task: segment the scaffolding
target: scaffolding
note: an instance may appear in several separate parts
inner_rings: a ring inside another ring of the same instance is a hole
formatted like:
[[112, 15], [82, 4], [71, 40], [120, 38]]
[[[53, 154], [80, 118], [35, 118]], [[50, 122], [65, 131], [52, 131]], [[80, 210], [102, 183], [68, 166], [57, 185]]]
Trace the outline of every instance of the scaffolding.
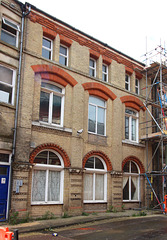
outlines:
[[[145, 54], [145, 62], [146, 66], [143, 72], [146, 77], [146, 86], [141, 90], [145, 92], [146, 98], [144, 105], [146, 109], [146, 118], [145, 122], [141, 123], [143, 125], [142, 128], [145, 129], [145, 135], [141, 136], [141, 141], [145, 142], [146, 148], [146, 169], [145, 176], [147, 181], [146, 188], [146, 202], [147, 208], [153, 207], [154, 208], [158, 206], [163, 210], [163, 205], [164, 197], [167, 193], [167, 53], [165, 49], [160, 45], [151, 51]], [[150, 147], [152, 150], [152, 156], [150, 157], [149, 151]]]

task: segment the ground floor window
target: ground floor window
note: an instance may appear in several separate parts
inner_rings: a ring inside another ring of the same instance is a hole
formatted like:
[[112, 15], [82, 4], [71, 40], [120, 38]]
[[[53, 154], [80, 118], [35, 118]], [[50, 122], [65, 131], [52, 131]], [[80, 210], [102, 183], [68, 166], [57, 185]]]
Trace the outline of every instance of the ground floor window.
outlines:
[[46, 150], [39, 153], [34, 160], [33, 174], [32, 177], [32, 203], [36, 204], [39, 203], [62, 203], [63, 199], [63, 178], [64, 174], [63, 169], [64, 166], [63, 161], [61, 157], [57, 152], [53, 151], [46, 151]]
[[124, 165], [123, 172], [123, 200], [126, 201], [139, 201], [140, 193], [139, 189], [140, 189], [139, 167], [138, 166], [135, 162], [131, 161], [129, 161]]
[[105, 162], [101, 158], [94, 156], [88, 159], [85, 165], [86, 173], [85, 171], [84, 182], [84, 202], [102, 202], [106, 201], [107, 189], [107, 183], [106, 166]]

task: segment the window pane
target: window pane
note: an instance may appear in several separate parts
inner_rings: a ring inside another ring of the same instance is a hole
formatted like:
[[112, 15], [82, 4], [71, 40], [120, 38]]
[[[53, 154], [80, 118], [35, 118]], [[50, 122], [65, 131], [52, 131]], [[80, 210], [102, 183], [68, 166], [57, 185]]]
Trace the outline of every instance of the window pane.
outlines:
[[97, 127], [97, 133], [103, 135], [104, 135], [104, 129], [105, 115], [105, 110], [101, 108], [98, 108], [98, 112]]
[[136, 119], [133, 119], [132, 117], [132, 140], [136, 141]]
[[131, 177], [131, 200], [138, 200], [138, 177]]
[[107, 81], [107, 75], [103, 73], [102, 78], [103, 81]]
[[125, 139], [129, 139], [129, 117], [126, 117], [125, 115]]
[[57, 124], [59, 124], [60, 126], [61, 120], [61, 98], [62, 97], [58, 96], [53, 95], [53, 108], [52, 119], [52, 123]]
[[40, 113], [39, 120], [41, 121], [48, 122], [49, 106], [49, 94], [42, 91], [41, 90], [40, 103]]
[[55, 153], [51, 152], [49, 152], [49, 160], [48, 164], [53, 165], [61, 165], [61, 163], [58, 157]]
[[0, 81], [8, 84], [12, 85], [13, 71], [12, 70], [2, 66], [0, 66]]
[[53, 91], [61, 93], [62, 91], [62, 89], [54, 85], [48, 83], [42, 82], [41, 85], [41, 87], [51, 90], [53, 90]]
[[129, 200], [129, 177], [125, 177], [124, 175], [123, 180], [123, 199], [125, 200]]
[[96, 107], [91, 105], [89, 105], [89, 110], [88, 123], [89, 127], [88, 125], [88, 131], [93, 132], [97, 131], [96, 130]]
[[53, 171], [49, 171], [48, 187], [48, 201], [59, 201], [60, 199], [60, 172]]
[[44, 152], [40, 152], [36, 157], [35, 156], [34, 163], [43, 164], [47, 164], [47, 161], [48, 151], [42, 151]]
[[59, 63], [66, 66], [67, 64], [67, 59], [63, 56], [60, 55], [59, 58]]
[[129, 174], [130, 169], [129, 168], [129, 164], [130, 162], [129, 161], [124, 165], [123, 172], [128, 172]]
[[135, 163], [133, 162], [131, 162], [131, 173], [138, 173], [138, 169]]
[[45, 192], [46, 176], [46, 171], [36, 170], [34, 170], [33, 175], [32, 192], [32, 201], [45, 201]]
[[89, 71], [89, 75], [93, 77], [95, 76], [95, 70], [90, 68]]
[[94, 157], [89, 158], [86, 162], [85, 167], [86, 168], [94, 168]]
[[104, 200], [104, 175], [98, 174], [96, 174], [95, 177], [95, 200]]
[[0, 162], [9, 162], [9, 154], [0, 153]]
[[67, 56], [67, 48], [66, 48], [62, 46], [60, 46], [60, 53], [66, 56]]
[[107, 71], [107, 66], [103, 65], [102, 67], [102, 71], [106, 73]]
[[13, 46], [16, 46], [16, 36], [13, 35], [8, 32], [6, 32], [6, 31], [2, 29], [1, 32], [1, 40]]
[[90, 96], [89, 99], [89, 103], [90, 103], [103, 107], [105, 107], [105, 101], [101, 99], [96, 97]]
[[93, 174], [85, 174], [84, 179], [84, 200], [93, 200]]
[[12, 101], [12, 87], [10, 87], [6, 85], [0, 83], [0, 100], [1, 102], [10, 103], [11, 105]]
[[49, 51], [46, 49], [42, 48], [42, 55], [44, 58], [51, 59], [51, 51]]
[[96, 157], [95, 160], [95, 169], [104, 169], [104, 167], [102, 161]]
[[50, 49], [51, 49], [51, 41], [44, 38], [43, 39], [43, 44], [42, 42], [43, 46], [44, 46]]
[[95, 61], [91, 59], [90, 58], [89, 65], [90, 67], [95, 68]]

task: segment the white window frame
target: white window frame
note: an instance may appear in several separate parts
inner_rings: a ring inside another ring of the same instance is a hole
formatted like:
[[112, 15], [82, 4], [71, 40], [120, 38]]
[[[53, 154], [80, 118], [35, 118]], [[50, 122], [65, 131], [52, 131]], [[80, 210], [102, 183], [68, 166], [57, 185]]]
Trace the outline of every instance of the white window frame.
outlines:
[[[45, 201], [32, 201], [32, 198], [33, 190], [31, 186], [31, 205], [35, 205], [56, 204], [63, 204], [63, 200], [64, 184], [64, 164], [63, 160], [61, 156], [58, 152], [49, 149], [45, 149], [39, 153], [46, 151], [47, 151], [55, 153], [58, 157], [61, 163], [61, 166], [52, 165], [46, 164], [39, 164], [35, 163], [33, 167], [32, 176], [32, 187], [33, 185], [34, 170], [41, 170], [46, 171], [46, 177], [45, 184], [46, 182], [45, 189]], [[48, 193], [48, 180], [47, 182], [49, 175], [49, 170], [54, 171], [59, 171], [60, 173], [60, 201], [47, 201]]]
[[[94, 76], [92, 74], [91, 76], [89, 72], [89, 74], [91, 77], [96, 77], [96, 60], [94, 58], [90, 58], [89, 61], [89, 69], [94, 70]], [[90, 60], [94, 62], [94, 67], [90, 66]]]
[[[140, 200], [140, 170], [138, 165], [133, 161], [129, 161], [130, 166], [130, 170], [129, 172], [125, 172], [123, 173], [123, 177], [125, 176], [129, 178], [129, 198], [128, 200], [124, 200], [123, 198], [123, 202], [139, 202]], [[131, 187], [132, 177], [134, 177], [138, 178], [138, 187], [137, 185], [138, 189], [138, 193], [137, 200], [132, 200], [131, 197]], [[133, 162], [135, 164], [138, 170], [138, 173], [131, 173], [131, 163]]]
[[0, 160], [0, 165], [4, 165], [9, 166], [11, 165], [11, 162], [12, 154], [7, 151], [0, 150], [0, 154], [4, 154], [9, 155], [9, 161], [7, 162], [1, 162]]
[[[106, 136], [106, 101], [98, 97], [90, 95], [89, 98], [90, 96], [94, 98], [95, 98], [99, 99], [98, 98], [103, 101], [104, 101], [105, 105], [104, 107], [97, 105], [93, 103], [90, 103], [89, 101], [88, 106], [88, 122], [89, 120], [89, 106], [92, 105], [90, 106], [95, 106], [96, 108], [96, 117], [95, 115], [96, 119], [95, 132], [92, 132], [88, 130], [88, 133], [94, 134], [102, 136]], [[97, 124], [98, 120], [97, 122], [98, 114], [98, 108], [100, 108], [104, 109], [104, 135], [102, 134], [97, 133]], [[89, 121], [88, 123], [88, 129], [89, 127]]]
[[[48, 48], [44, 46], [43, 45], [42, 43], [42, 48], [48, 51], [49, 52], [51, 52], [51, 58], [47, 58], [47, 59], [52, 60], [53, 56], [53, 41], [50, 39], [44, 36], [43, 35], [43, 39], [45, 39], [49, 41], [50, 41], [51, 45], [51, 48]], [[44, 55], [43, 57], [45, 58]]]
[[[65, 55], [61, 53], [60, 54], [60, 49], [59, 51], [59, 56], [61, 56], [65, 58], [67, 62], [67, 64], [63, 66], [68, 66], [68, 60], [69, 56], [68, 58], [69, 54], [69, 48], [66, 46], [62, 44], [60, 44], [60, 48], [62, 47], [67, 49], [67, 55]], [[59, 62], [61, 65], [60, 61]]]
[[[14, 47], [18, 47], [18, 41], [19, 37], [20, 27], [17, 23], [6, 17], [2, 17], [2, 20], [4, 24], [16, 30], [16, 42], [16, 46]], [[14, 35], [8, 31], [2, 28], [1, 31], [3, 30], [3, 31], [8, 33], [9, 34], [13, 36], [15, 36], [15, 35]], [[10, 23], [12, 24], [7, 23], [6, 21], [12, 22]], [[14, 25], [17, 27], [12, 26]], [[9, 42], [4, 41], [7, 43]]]
[[[12, 98], [11, 103], [8, 102], [3, 102], [6, 103], [12, 105], [14, 105], [15, 93], [15, 84], [16, 74], [16, 70], [13, 69], [3, 65], [0, 65], [0, 66], [10, 70], [13, 72], [12, 80], [12, 84], [9, 84], [2, 81], [0, 81], [0, 83], [4, 85], [12, 88]], [[0, 100], [0, 103], [2, 103], [3, 101]]]
[[[125, 136], [125, 140], [128, 141], [138, 143], [139, 141], [139, 114], [136, 110], [128, 108], [126, 108], [125, 111], [125, 129], [126, 127], [126, 117], [128, 117], [129, 127], [129, 138], [126, 138], [126, 133]], [[136, 140], [132, 140], [132, 119], [135, 119], [136, 121]], [[133, 111], [136, 115], [134, 115], [126, 113], [126, 109], [127, 110]]]
[[[125, 89], [128, 91], [130, 91], [130, 75], [126, 74], [125, 77]], [[128, 87], [126, 87], [127, 84]]]
[[[93, 155], [95, 156], [90, 156], [92, 157], [100, 159], [103, 164], [104, 168], [104, 169], [87, 168], [85, 168], [85, 174], [88, 173], [88, 174], [92, 173], [93, 175], [93, 200], [83, 200], [84, 203], [102, 203], [107, 202], [107, 169], [105, 161], [100, 157], [98, 156]], [[95, 178], [96, 174], [100, 174], [104, 175], [104, 200], [95, 200]]]
[[[107, 65], [103, 63], [102, 68], [102, 79], [103, 81], [108, 82], [108, 65]], [[103, 70], [103, 66], [107, 67], [106, 68], [106, 72], [104, 71]], [[103, 75], [105, 79], [105, 75], [106, 76], [106, 80], [107, 81], [103, 80]]]
[[140, 93], [140, 84], [139, 79], [136, 78], [135, 81], [135, 92], [138, 96]]
[[[41, 91], [45, 92], [50, 94], [49, 101], [49, 109], [48, 122], [40, 121], [39, 122], [43, 124], [50, 125], [58, 127], [63, 127], [64, 113], [64, 103], [65, 99], [64, 101], [65, 95], [65, 88], [64, 88], [61, 86], [52, 82], [48, 82], [47, 80], [42, 80], [42, 82], [52, 84], [50, 85], [54, 85], [62, 89], [62, 93], [59, 93], [52, 90], [50, 90], [41, 86]], [[53, 95], [60, 96], [61, 98], [61, 114], [60, 123], [61, 121], [60, 125], [58, 124], [56, 124], [52, 123], [52, 119], [53, 107], [52, 108], [53, 104]]]

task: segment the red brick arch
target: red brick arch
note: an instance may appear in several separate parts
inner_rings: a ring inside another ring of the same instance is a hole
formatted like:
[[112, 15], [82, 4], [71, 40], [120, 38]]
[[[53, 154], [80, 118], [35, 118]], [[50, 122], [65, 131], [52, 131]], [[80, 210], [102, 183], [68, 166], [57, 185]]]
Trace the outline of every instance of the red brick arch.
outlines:
[[94, 82], [86, 82], [88, 83], [83, 83], [82, 85], [85, 90], [89, 90], [88, 91], [90, 95], [94, 95], [102, 98], [107, 101], [110, 97], [111, 100], [115, 100], [117, 96], [109, 89], [105, 86], [102, 84]]
[[112, 171], [112, 165], [110, 160], [106, 154], [101, 151], [93, 151], [93, 150], [89, 152], [84, 156], [83, 161], [83, 168], [85, 168], [86, 161], [92, 156], [98, 156], [100, 157], [105, 161], [107, 168], [108, 171]]
[[43, 151], [44, 150], [48, 150], [50, 149], [55, 151], [59, 153], [61, 156], [64, 162], [64, 167], [70, 167], [71, 165], [70, 160], [66, 152], [59, 146], [55, 144], [51, 143], [45, 143], [47, 144], [42, 144], [37, 147], [31, 152], [29, 160], [31, 164], [32, 163], [33, 163], [35, 158], [39, 152]]
[[145, 169], [142, 163], [137, 157], [133, 156], [129, 156], [123, 160], [122, 165], [122, 172], [125, 165], [128, 161], [132, 161], [136, 163], [138, 166], [140, 170], [140, 173], [145, 173]]
[[57, 67], [58, 66], [46, 65], [43, 64], [39, 65], [33, 65], [31, 66], [34, 72], [37, 73], [41, 74], [41, 78], [43, 79], [47, 79], [48, 80], [53, 81], [60, 84], [65, 87], [68, 83], [69, 84], [73, 87], [78, 83], [72, 76], [62, 69]]
[[141, 100], [140, 101], [137, 97], [133, 96], [128, 96], [130, 95], [126, 96], [120, 97], [121, 101], [123, 102], [121, 103], [125, 103], [125, 106], [128, 107], [134, 108], [135, 110], [140, 111], [142, 109], [144, 112], [146, 109]]

